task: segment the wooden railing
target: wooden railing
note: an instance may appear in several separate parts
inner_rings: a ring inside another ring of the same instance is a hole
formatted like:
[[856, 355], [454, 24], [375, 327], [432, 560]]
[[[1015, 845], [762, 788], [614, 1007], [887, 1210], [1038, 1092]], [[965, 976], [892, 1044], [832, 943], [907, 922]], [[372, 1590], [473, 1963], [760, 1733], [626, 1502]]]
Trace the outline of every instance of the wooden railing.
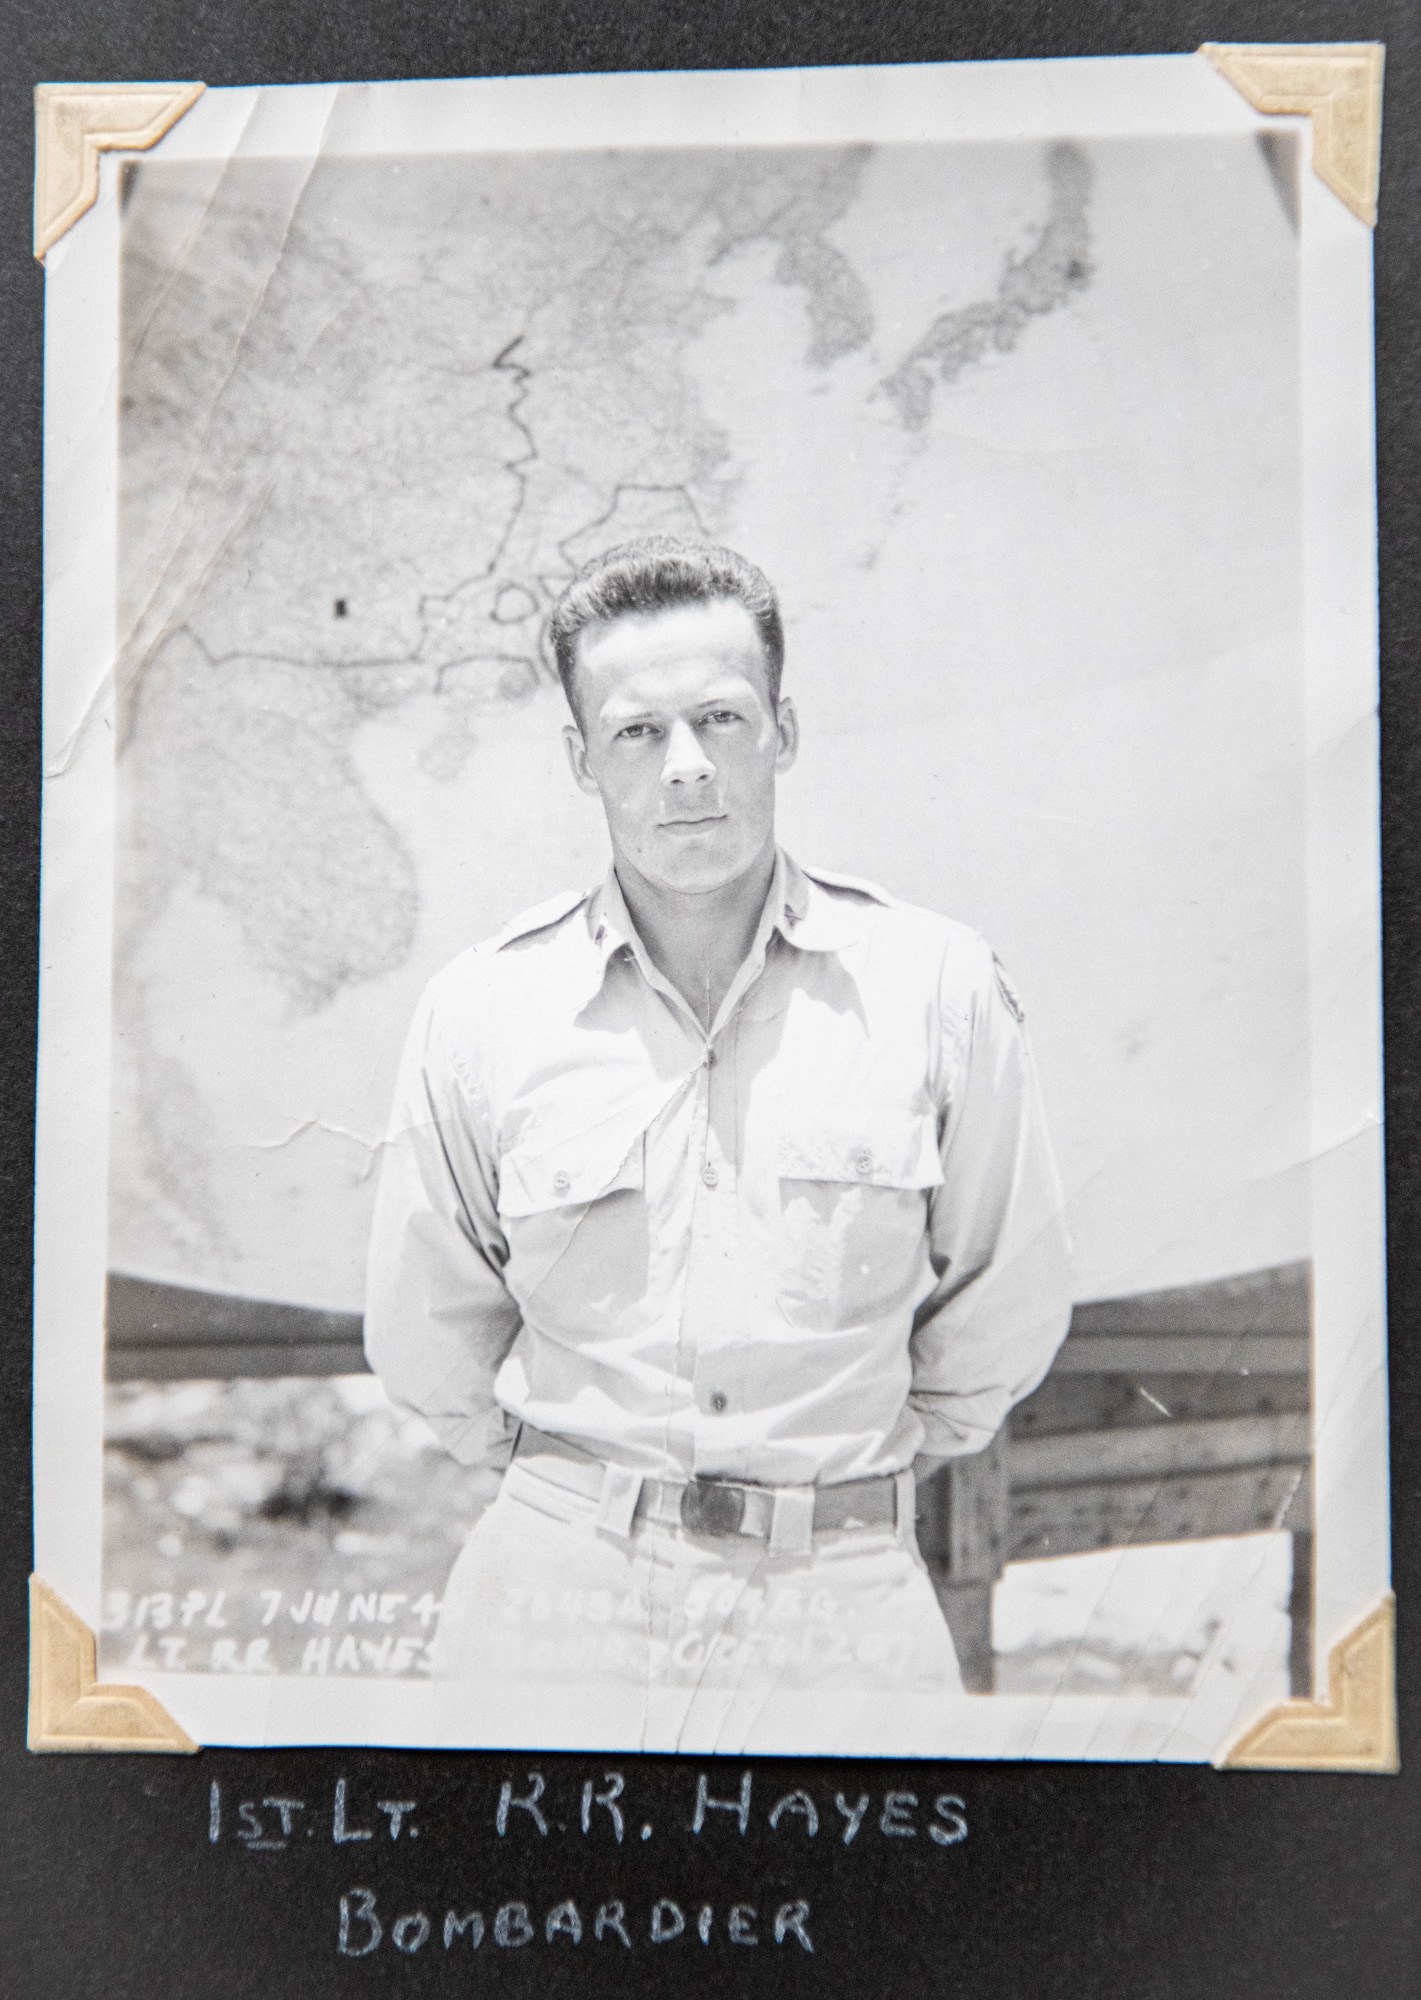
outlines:
[[109, 1381], [247, 1377], [326, 1376], [366, 1372], [361, 1316], [204, 1291], [110, 1273], [107, 1282], [106, 1329], [106, 1373]]
[[1067, 1339], [1045, 1381], [1011, 1413], [1007, 1426], [986, 1453], [950, 1463], [919, 1492], [919, 1542], [955, 1640], [969, 1690], [989, 1691], [993, 1683], [992, 1590], [1007, 1562], [1282, 1529], [1293, 1535], [1290, 1676], [1293, 1693], [1311, 1692], [1311, 1395], [1309, 1270], [1293, 1265], [1206, 1284], [1077, 1306]]
[[[1063, 1347], [1043, 1383], [1012, 1412], [1005, 1430], [985, 1453], [951, 1463], [919, 1493], [919, 1543], [952, 1631], [969, 1690], [989, 1691], [993, 1684], [992, 1591], [1007, 1562], [1282, 1528], [1293, 1535], [1290, 1676], [1294, 1693], [1311, 1692], [1311, 1393], [1309, 1268], [1301, 1263], [1200, 1285], [1078, 1305]], [[108, 1285], [107, 1360], [109, 1379], [325, 1375], [365, 1371], [360, 1317], [163, 1285], [114, 1274]]]

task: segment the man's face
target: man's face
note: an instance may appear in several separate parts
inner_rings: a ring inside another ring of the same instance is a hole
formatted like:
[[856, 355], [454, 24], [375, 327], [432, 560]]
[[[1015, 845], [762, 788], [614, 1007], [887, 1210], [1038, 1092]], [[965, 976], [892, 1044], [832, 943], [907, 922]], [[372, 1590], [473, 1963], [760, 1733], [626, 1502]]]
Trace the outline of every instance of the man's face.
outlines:
[[629, 862], [651, 885], [693, 896], [718, 890], [752, 870], [773, 842], [775, 777], [793, 763], [798, 741], [796, 717], [788, 698], [772, 708], [762, 641], [750, 612], [733, 599], [638, 613], [586, 628], [578, 639], [577, 692], [582, 724], [564, 730], [574, 777], [583, 790], [601, 798], [617, 863]]

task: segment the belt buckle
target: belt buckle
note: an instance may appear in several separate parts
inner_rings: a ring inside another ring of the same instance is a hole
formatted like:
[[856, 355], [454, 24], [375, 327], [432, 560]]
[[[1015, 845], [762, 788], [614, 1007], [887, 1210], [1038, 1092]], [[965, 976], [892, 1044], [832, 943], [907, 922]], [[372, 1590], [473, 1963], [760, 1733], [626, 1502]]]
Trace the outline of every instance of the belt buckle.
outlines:
[[708, 1478], [695, 1477], [682, 1490], [680, 1505], [681, 1524], [687, 1532], [715, 1536], [735, 1535], [741, 1531], [746, 1509], [746, 1497], [743, 1489], [730, 1483]]

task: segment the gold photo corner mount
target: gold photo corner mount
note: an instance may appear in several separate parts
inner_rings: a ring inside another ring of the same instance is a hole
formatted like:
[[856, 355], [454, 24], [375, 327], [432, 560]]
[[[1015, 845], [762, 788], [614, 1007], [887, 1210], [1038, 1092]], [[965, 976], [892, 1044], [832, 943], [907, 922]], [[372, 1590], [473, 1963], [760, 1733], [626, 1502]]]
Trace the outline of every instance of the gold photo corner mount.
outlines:
[[1217, 1761], [1220, 1769], [1277, 1769], [1394, 1774], [1399, 1768], [1395, 1688], [1395, 1597], [1390, 1593], [1332, 1648], [1329, 1661], [1329, 1700], [1324, 1702], [1290, 1699], [1277, 1704], [1237, 1738]]
[[1266, 115], [1309, 115], [1313, 126], [1312, 164], [1316, 174], [1362, 222], [1375, 228], [1379, 179], [1385, 45], [1378, 43], [1291, 44], [1263, 45], [1206, 42], [1199, 50], [1257, 111]]
[[30, 1684], [28, 1746], [32, 1752], [158, 1752], [192, 1754], [201, 1748], [174, 1720], [150, 1692], [137, 1686], [101, 1684], [97, 1682], [95, 1637], [89, 1627], [40, 1577], [30, 1576]]
[[39, 260], [93, 204], [98, 194], [99, 152], [106, 150], [148, 150], [190, 109], [206, 88], [202, 82], [166, 83], [42, 84], [35, 86], [35, 152], [34, 253]]

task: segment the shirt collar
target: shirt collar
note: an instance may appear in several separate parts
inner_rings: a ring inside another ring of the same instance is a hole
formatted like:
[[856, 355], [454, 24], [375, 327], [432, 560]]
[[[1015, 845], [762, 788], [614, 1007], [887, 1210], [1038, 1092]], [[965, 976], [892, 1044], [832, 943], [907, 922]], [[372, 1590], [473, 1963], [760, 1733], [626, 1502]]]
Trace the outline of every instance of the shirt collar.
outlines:
[[[760, 956], [774, 931], [796, 950], [833, 953], [859, 941], [865, 929], [864, 899], [877, 900], [866, 886], [853, 885], [852, 894], [836, 890], [806, 873], [783, 848], [777, 848], [775, 867], [762, 916], [748, 958]], [[649, 964], [613, 866], [587, 904], [590, 935], [603, 970], [620, 949], [629, 950], [646, 972]]]
[[781, 849], [779, 858], [784, 867], [784, 897], [777, 919], [779, 930], [789, 943], [804, 952], [838, 952], [859, 941], [864, 935], [867, 914], [864, 903], [882, 900], [867, 886], [829, 884], [806, 871]]
[[604, 968], [618, 951], [624, 948], [634, 951], [640, 942], [617, 877], [614, 865], [610, 865], [603, 881], [590, 897], [588, 905], [588, 923], [593, 945]]

